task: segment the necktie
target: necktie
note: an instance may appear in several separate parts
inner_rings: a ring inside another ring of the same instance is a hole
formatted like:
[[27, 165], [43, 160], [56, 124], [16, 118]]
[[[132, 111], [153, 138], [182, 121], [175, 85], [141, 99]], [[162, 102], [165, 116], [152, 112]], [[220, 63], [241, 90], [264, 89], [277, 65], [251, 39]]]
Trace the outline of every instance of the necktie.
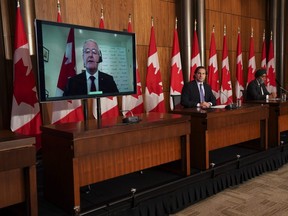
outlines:
[[205, 101], [203, 88], [203, 84], [200, 84], [200, 101], [201, 103]]
[[94, 83], [95, 77], [93, 76], [91, 76], [89, 77], [91, 81], [91, 85], [90, 92], [96, 91], [96, 87], [95, 82]]
[[263, 84], [261, 84], [260, 87], [261, 91], [261, 95], [264, 95], [263, 86]]

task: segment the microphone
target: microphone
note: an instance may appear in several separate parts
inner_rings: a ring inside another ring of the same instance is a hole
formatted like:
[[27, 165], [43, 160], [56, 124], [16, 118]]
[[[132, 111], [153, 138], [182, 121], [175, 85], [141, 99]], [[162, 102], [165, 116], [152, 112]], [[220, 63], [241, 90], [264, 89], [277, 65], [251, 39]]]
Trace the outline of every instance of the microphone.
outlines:
[[225, 109], [229, 110], [238, 108], [237, 107], [237, 104], [233, 103], [233, 102], [224, 92], [220, 91], [220, 93], [224, 95], [230, 103], [231, 104], [226, 105], [225, 108]]
[[279, 81], [276, 79], [275, 80], [280, 89], [281, 90], [286, 93], [288, 93], [288, 90], [284, 89], [281, 85]]
[[288, 90], [284, 89], [283, 87], [279, 86], [280, 89], [286, 93], [288, 93]]
[[138, 123], [140, 120], [138, 116], [134, 116], [133, 112], [130, 110], [121, 110], [121, 112], [127, 112], [131, 113], [131, 116], [125, 117], [122, 119], [122, 122], [125, 123]]

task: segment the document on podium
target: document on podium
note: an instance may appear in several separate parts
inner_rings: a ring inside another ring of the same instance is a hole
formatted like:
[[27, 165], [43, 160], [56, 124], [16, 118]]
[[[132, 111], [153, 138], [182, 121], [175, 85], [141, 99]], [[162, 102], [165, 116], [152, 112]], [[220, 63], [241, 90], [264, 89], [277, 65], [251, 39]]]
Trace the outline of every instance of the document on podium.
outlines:
[[211, 106], [211, 108], [219, 108], [221, 109], [225, 108], [226, 105], [224, 104], [225, 105], [221, 105]]
[[268, 101], [280, 101], [282, 99], [280, 98], [269, 98]]

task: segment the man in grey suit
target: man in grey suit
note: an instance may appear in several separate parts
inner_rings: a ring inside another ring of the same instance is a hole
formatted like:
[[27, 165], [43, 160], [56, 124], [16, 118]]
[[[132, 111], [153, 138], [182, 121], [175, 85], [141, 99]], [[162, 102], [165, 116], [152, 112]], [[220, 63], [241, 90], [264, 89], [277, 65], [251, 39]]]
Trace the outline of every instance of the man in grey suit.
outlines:
[[83, 58], [84, 66], [87, 70], [70, 78], [69, 78], [66, 86], [64, 92], [64, 96], [81, 95], [93, 94], [93, 92], [97, 93], [115, 93], [119, 92], [116, 84], [114, 80], [113, 76], [102, 72], [98, 70], [98, 64], [102, 62], [102, 55], [97, 43], [93, 39], [89, 39], [84, 42], [83, 48], [83, 52], [82, 56]]
[[194, 78], [194, 80], [189, 82], [185, 84], [182, 90], [181, 99], [181, 105], [182, 105], [187, 108], [190, 107], [198, 107], [203, 108], [201, 109], [209, 108], [214, 105], [216, 105], [216, 99], [214, 95], [213, 94], [211, 87], [205, 81], [206, 75], [206, 71], [205, 67], [201, 66], [200, 66], [195, 69]]

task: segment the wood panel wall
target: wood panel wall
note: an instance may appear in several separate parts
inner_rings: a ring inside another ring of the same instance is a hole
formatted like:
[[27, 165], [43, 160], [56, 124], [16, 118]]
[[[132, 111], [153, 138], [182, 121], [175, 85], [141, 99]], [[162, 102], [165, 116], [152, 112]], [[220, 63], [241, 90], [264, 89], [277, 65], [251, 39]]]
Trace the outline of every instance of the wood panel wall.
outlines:
[[[249, 51], [249, 47], [251, 32], [253, 27], [253, 34], [256, 63], [256, 68], [260, 68], [262, 48], [262, 38], [265, 27], [267, 30], [266, 13], [266, 1], [260, 0], [250, 0], [252, 1], [238, 0], [231, 1], [227, 0], [206, 0], [206, 12], [205, 10], [206, 18], [206, 61], [208, 66], [210, 42], [213, 25], [215, 26], [215, 36], [218, 64], [219, 75], [221, 78], [221, 71], [223, 43], [224, 25], [226, 25], [226, 35], [228, 51], [230, 72], [233, 90], [234, 90], [236, 79], [236, 59], [237, 45], [238, 29], [239, 27], [242, 46], [242, 53], [243, 65], [244, 81], [246, 84], [247, 78], [247, 74]], [[268, 50], [267, 44], [266, 46]]]
[[[62, 21], [68, 23], [87, 26], [98, 27], [101, 14], [101, 7], [103, 8], [104, 16], [105, 28], [120, 31], [127, 29], [128, 19], [130, 13], [132, 16], [133, 29], [136, 34], [137, 50], [137, 59], [141, 78], [143, 94], [145, 92], [147, 60], [151, 26], [151, 17], [154, 16], [154, 22], [156, 41], [163, 84], [166, 109], [169, 110], [170, 67], [174, 24], [176, 15], [176, 9], [181, 2], [176, 0], [84, 0], [60, 0], [61, 5]], [[206, 28], [205, 49], [206, 53], [205, 62], [207, 66], [208, 61], [210, 41], [212, 26], [215, 25], [215, 34], [218, 58], [218, 68], [220, 73], [221, 65], [223, 38], [223, 26], [227, 25], [227, 37], [232, 85], [235, 83], [237, 30], [239, 26], [241, 33], [244, 71], [246, 82], [248, 59], [249, 40], [252, 26], [254, 30], [255, 53], [257, 67], [260, 67], [260, 63], [262, 42], [262, 35], [266, 25], [266, 1], [260, 0], [205, 0], [205, 7]], [[34, 0], [36, 18], [52, 21], [56, 21], [57, 17], [57, 0]], [[51, 120], [51, 104], [42, 104], [44, 124], [49, 124]], [[2, 128], [9, 128], [10, 113], [3, 113], [1, 109], [1, 122], [5, 122]], [[91, 103], [90, 101], [89, 117], [92, 118]], [[8, 71], [12, 73], [11, 63], [8, 63], [9, 69]], [[10, 88], [8, 87], [4, 90], [0, 89], [6, 93]], [[121, 110], [121, 99], [119, 96], [119, 106]], [[9, 86], [13, 85], [9, 79]], [[6, 104], [6, 108], [11, 106]], [[287, 58], [287, 50], [285, 48]]]

